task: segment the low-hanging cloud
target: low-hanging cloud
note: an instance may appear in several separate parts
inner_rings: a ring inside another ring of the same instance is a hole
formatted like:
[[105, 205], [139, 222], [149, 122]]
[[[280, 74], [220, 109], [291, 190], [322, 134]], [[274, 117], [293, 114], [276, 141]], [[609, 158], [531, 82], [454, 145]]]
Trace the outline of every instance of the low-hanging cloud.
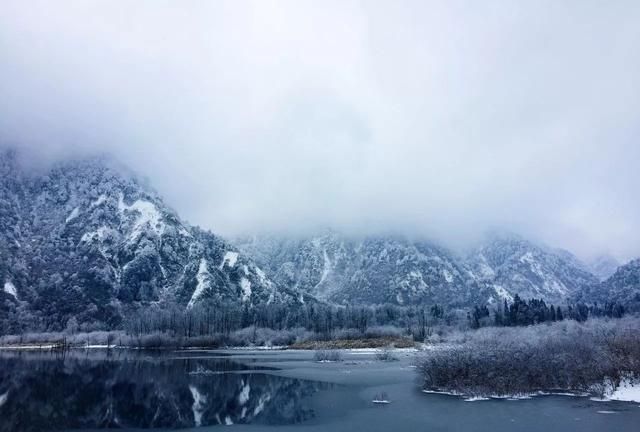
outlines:
[[7, 0], [0, 5], [0, 140], [52, 159], [99, 151], [112, 153], [146, 177], [190, 221], [224, 234], [269, 230], [302, 230], [326, 225], [359, 232], [394, 231], [433, 236], [457, 245], [490, 228], [507, 228], [587, 256], [609, 252], [623, 259], [640, 255], [640, 48], [640, 2], [552, 1], [527, 2], [496, 1], [312, 2], [301, 1], [131, 2], [95, 1], [26, 2]]

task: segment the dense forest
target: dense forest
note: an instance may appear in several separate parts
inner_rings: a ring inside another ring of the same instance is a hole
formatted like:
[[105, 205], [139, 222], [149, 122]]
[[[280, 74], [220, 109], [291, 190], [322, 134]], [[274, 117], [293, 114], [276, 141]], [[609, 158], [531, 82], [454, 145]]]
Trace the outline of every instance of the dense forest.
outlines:
[[[424, 342], [435, 342], [446, 340], [452, 333], [485, 327], [515, 327], [568, 320], [583, 322], [591, 318], [621, 318], [625, 312], [623, 306], [613, 303], [588, 305], [580, 303], [563, 307], [550, 305], [539, 299], [523, 300], [517, 295], [513, 301], [491, 306], [476, 306], [469, 310], [450, 308], [437, 304], [426, 307], [385, 305], [379, 306], [343, 307], [317, 303], [309, 303], [294, 307], [282, 304], [243, 306], [232, 303], [214, 307], [199, 305], [190, 308], [170, 307], [166, 308], [152, 307], [126, 315], [121, 325], [115, 328], [106, 328], [78, 323], [75, 318], [69, 319], [63, 332], [41, 333], [37, 336], [24, 333], [15, 337], [4, 337], [3, 342], [23, 343], [29, 340], [42, 342], [61, 339], [78, 340], [78, 334], [108, 334], [110, 343], [151, 347], [176, 346], [227, 346], [288, 345], [313, 340], [317, 341], [392, 338]], [[103, 336], [98, 343], [105, 343]]]
[[614, 302], [608, 302], [602, 305], [596, 303], [589, 305], [582, 303], [570, 304], [564, 308], [547, 303], [542, 299], [531, 299], [527, 301], [516, 295], [511, 303], [504, 300], [503, 307], [496, 306], [492, 311], [486, 305], [474, 307], [467, 317], [471, 328], [478, 328], [486, 326], [525, 326], [548, 322], [562, 321], [566, 318], [580, 322], [584, 322], [591, 317], [598, 317], [621, 318], [625, 313], [624, 305]]

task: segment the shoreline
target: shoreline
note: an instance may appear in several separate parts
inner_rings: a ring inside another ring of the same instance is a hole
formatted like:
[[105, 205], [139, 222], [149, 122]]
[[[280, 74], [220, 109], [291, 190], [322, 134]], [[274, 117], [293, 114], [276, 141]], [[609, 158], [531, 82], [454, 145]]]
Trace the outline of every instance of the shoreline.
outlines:
[[166, 350], [189, 349], [205, 349], [209, 350], [218, 349], [291, 350], [325, 350], [348, 349], [389, 349], [393, 348], [412, 349], [422, 345], [405, 336], [387, 336], [318, 340], [298, 340], [288, 344], [275, 344], [252, 341], [237, 343], [227, 340], [216, 341], [212, 343], [201, 338], [157, 338], [147, 339], [129, 335], [121, 335], [108, 337], [104, 335], [87, 333], [73, 339], [64, 337], [56, 334], [49, 337], [40, 337], [36, 339], [27, 334], [26, 341], [22, 341], [20, 336], [4, 336], [5, 340], [0, 345], [0, 350], [53, 350], [82, 349], [151, 349]]
[[394, 352], [418, 352], [423, 348], [416, 344], [410, 347], [404, 346], [398, 347], [381, 344], [364, 347], [360, 347], [328, 348], [323, 344], [309, 346], [296, 344], [290, 345], [268, 346], [264, 345], [258, 346], [221, 346], [217, 347], [205, 346], [178, 346], [146, 347], [122, 345], [102, 345], [98, 344], [84, 345], [62, 345], [51, 343], [44, 343], [42, 344], [8, 345], [0, 345], [0, 351], [52, 351], [85, 350], [138, 350], [161, 351], [195, 351], [199, 350], [214, 351], [304, 351], [331, 350], [359, 353], [375, 353], [387, 350]]
[[590, 393], [566, 390], [541, 390], [529, 393], [509, 394], [502, 395], [492, 394], [468, 394], [452, 391], [440, 390], [436, 389], [432, 390], [422, 389], [421, 392], [425, 394], [448, 396], [459, 398], [467, 402], [498, 400], [516, 401], [548, 396], [559, 396], [564, 397], [587, 398], [595, 402], [621, 402], [640, 403], [640, 380], [625, 380], [618, 385], [615, 389], [610, 386], [606, 394], [602, 397], [597, 397]]

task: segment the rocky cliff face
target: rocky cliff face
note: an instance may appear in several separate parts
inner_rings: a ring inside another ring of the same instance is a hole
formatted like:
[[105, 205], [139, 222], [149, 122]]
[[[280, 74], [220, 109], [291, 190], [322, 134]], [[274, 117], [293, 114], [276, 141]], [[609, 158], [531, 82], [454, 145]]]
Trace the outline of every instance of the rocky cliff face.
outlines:
[[279, 290], [253, 262], [220, 237], [187, 224], [149, 187], [109, 160], [101, 158], [60, 164], [45, 172], [34, 173], [23, 170], [15, 153], [5, 153], [0, 158], [0, 278], [3, 288], [0, 292], [0, 306], [14, 319], [9, 321], [27, 323], [31, 328], [56, 329], [73, 316], [80, 322], [95, 321], [116, 324], [125, 309], [140, 306], [174, 303], [188, 308], [202, 302], [222, 303], [226, 301], [248, 303], [296, 301], [296, 296]]

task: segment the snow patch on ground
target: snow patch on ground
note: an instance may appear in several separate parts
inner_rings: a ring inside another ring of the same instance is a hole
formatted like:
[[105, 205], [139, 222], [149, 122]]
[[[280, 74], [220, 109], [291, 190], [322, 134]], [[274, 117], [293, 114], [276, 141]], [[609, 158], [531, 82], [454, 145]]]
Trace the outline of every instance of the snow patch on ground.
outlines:
[[202, 258], [199, 265], [199, 269], [197, 275], [196, 274], [197, 285], [187, 306], [187, 308], [191, 308], [195, 303], [209, 287], [210, 284], [209, 279], [210, 275], [208, 270], [207, 263], [206, 259]]
[[9, 294], [10, 295], [17, 299], [17, 291], [15, 285], [10, 281], [5, 281], [3, 289], [5, 293]]
[[485, 401], [490, 400], [490, 398], [478, 396], [472, 396], [474, 397], [470, 397], [463, 400], [467, 402], [481, 401]]
[[251, 282], [243, 276], [240, 281], [240, 285], [243, 293], [242, 294], [242, 300], [243, 302], [247, 301], [250, 297], [252, 293], [251, 286]]
[[323, 270], [320, 281], [319, 281], [317, 285], [319, 285], [323, 283], [327, 278], [331, 270], [331, 262], [327, 253], [326, 249], [323, 249], [323, 259], [324, 261], [323, 266]]
[[262, 284], [265, 284], [267, 279], [266, 276], [266, 275], [263, 270], [262, 271], [259, 267], [255, 267], [255, 271], [259, 279]]
[[65, 223], [68, 223], [78, 217], [80, 211], [79, 207], [77, 207], [73, 209], [69, 216], [65, 219]]
[[640, 380], [634, 380], [630, 378], [627, 378], [622, 380], [617, 388], [613, 389], [613, 386], [609, 383], [605, 384], [609, 389], [603, 398], [591, 398], [595, 401], [617, 401], [636, 402], [640, 403]]
[[165, 225], [162, 220], [163, 219], [161, 214], [153, 203], [143, 200], [138, 200], [129, 206], [124, 203], [124, 196], [121, 194], [119, 199], [118, 206], [119, 211], [123, 214], [126, 212], [136, 212], [138, 216], [135, 221], [130, 238], [135, 239], [142, 233], [145, 227], [150, 227], [159, 237], [165, 232]]
[[235, 265], [237, 261], [238, 256], [238, 252], [227, 251], [224, 256], [219, 268], [222, 270], [223, 269], [225, 265], [228, 265], [232, 269]]
[[618, 387], [609, 397], [612, 400], [621, 401], [640, 402], [640, 382], [633, 383], [629, 380], [624, 380]]
[[206, 397], [199, 392], [197, 388], [193, 385], [189, 385], [189, 389], [191, 393], [194, 400], [192, 407], [192, 410], [194, 418], [195, 426], [199, 427], [201, 426], [202, 418], [204, 410], [206, 403]]

